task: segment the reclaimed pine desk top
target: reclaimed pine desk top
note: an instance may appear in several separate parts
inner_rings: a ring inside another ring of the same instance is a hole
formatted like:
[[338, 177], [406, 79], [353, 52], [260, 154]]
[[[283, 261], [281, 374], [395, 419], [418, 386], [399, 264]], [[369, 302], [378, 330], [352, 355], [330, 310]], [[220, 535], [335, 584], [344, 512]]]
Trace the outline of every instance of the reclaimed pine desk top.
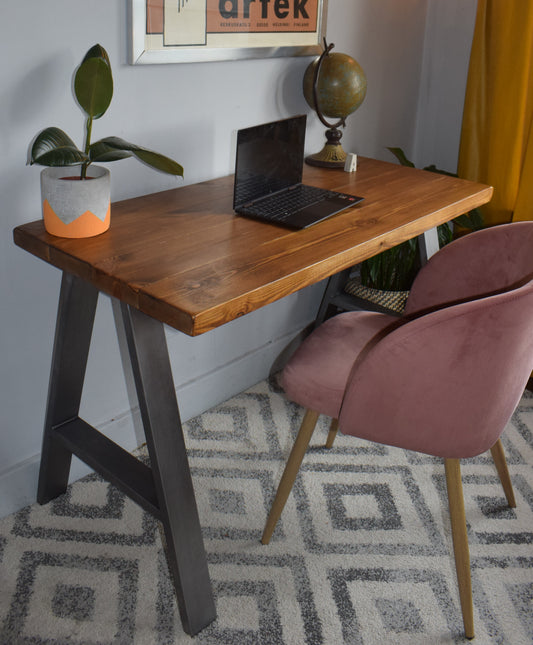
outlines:
[[82, 278], [102, 291], [191, 336], [201, 334], [323, 279], [485, 203], [491, 199], [493, 187], [456, 178], [366, 158], [359, 158], [358, 170], [354, 173], [305, 166], [303, 182], [365, 197], [364, 201], [341, 213], [308, 229], [296, 231], [235, 216], [232, 209], [233, 175], [113, 203], [110, 230], [96, 237], [76, 240], [55, 237], [47, 233], [41, 220], [18, 226], [14, 231], [14, 241], [20, 247], [58, 268]]

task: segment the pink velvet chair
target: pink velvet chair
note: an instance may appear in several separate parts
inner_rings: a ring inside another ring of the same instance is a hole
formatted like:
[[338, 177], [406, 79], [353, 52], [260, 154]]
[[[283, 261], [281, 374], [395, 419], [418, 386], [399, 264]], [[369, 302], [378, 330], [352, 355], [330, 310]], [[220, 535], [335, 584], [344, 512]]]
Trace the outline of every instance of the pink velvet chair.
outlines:
[[320, 413], [333, 419], [326, 446], [331, 448], [338, 426], [344, 434], [444, 458], [457, 576], [466, 637], [474, 638], [473, 614], [469, 554], [459, 459], [476, 456], [490, 449], [509, 505], [516, 506], [500, 436], [520, 399], [533, 367], [533, 222], [523, 222], [489, 228], [468, 235], [439, 250], [420, 271], [412, 287], [403, 318], [398, 319], [381, 313], [347, 312], [329, 319], [311, 334], [294, 353], [283, 371], [282, 384], [289, 398], [307, 409], [280, 483], [261, 540], [267, 545], [291, 490]]

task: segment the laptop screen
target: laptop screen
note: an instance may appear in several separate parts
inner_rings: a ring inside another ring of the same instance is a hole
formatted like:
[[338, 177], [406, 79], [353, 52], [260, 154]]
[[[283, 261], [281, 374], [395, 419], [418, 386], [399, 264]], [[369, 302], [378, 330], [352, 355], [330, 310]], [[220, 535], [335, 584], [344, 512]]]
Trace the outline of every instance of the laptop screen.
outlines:
[[234, 194], [234, 209], [260, 197], [279, 191], [301, 182], [303, 170], [306, 115], [286, 119], [239, 130], [237, 134], [236, 159]]

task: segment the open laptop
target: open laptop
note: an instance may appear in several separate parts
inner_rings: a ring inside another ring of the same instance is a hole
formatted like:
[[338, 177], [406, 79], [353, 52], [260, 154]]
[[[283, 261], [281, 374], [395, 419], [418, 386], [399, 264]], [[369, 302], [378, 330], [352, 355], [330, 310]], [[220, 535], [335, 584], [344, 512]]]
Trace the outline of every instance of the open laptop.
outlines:
[[331, 216], [361, 201], [362, 197], [327, 190], [302, 184], [306, 119], [306, 114], [286, 119], [239, 130], [237, 134], [237, 144], [233, 208], [237, 214], [262, 220], [296, 229], [306, 228]]

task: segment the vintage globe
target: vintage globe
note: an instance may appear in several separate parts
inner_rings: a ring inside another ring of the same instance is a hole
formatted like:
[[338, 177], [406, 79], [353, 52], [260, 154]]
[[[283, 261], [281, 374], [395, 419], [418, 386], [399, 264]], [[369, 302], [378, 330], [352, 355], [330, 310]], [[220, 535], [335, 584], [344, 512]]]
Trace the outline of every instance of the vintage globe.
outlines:
[[[329, 52], [322, 60], [316, 86], [319, 108], [323, 115], [329, 118], [345, 118], [356, 110], [362, 103], [366, 95], [367, 83], [365, 74], [358, 62], [346, 54]], [[313, 86], [316, 69], [319, 62], [318, 58], [308, 66], [304, 75], [303, 84], [304, 97], [311, 108], [316, 110], [313, 92]]]
[[[359, 107], [365, 98], [367, 86], [366, 77], [360, 65], [350, 56], [340, 53], [331, 53], [334, 44], [329, 45], [325, 42], [325, 49], [321, 56], [315, 60], [307, 67], [303, 80], [303, 90], [305, 99], [311, 108], [315, 110], [321, 122], [327, 127], [326, 134], [326, 143], [321, 151], [306, 158], [306, 162], [312, 165], [333, 168], [344, 166], [347, 157], [340, 142], [342, 135], [340, 128], [345, 126], [345, 119]], [[328, 122], [327, 118], [336, 119], [335, 123]]]

